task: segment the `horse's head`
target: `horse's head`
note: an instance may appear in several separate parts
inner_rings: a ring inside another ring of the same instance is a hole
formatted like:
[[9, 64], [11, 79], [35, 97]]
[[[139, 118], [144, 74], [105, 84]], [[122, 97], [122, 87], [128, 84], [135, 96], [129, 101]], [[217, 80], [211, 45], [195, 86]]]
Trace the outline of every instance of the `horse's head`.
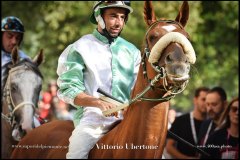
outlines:
[[146, 1], [144, 5], [144, 18], [146, 23], [149, 27], [145, 37], [146, 43], [145, 49], [145, 53], [142, 57], [148, 57], [148, 63], [145, 64], [145, 70], [147, 71], [155, 69], [155, 72], [147, 72], [148, 79], [152, 79], [156, 76], [156, 72], [162, 74], [163, 79], [159, 82], [163, 85], [165, 90], [173, 94], [181, 93], [185, 87], [189, 79], [190, 64], [194, 64], [196, 60], [195, 53], [191, 44], [188, 39], [189, 37], [188, 33], [184, 29], [184, 28], [188, 20], [189, 12], [189, 8], [188, 3], [184, 1], [175, 20], [157, 20], [154, 11], [151, 1]]
[[35, 109], [37, 106], [38, 101], [40, 92], [42, 87], [42, 77], [41, 73], [37, 67], [42, 63], [43, 59], [43, 55], [42, 51], [35, 57], [33, 61], [29, 59], [20, 60], [19, 56], [19, 52], [17, 47], [15, 47], [12, 52], [12, 65], [10, 68], [7, 80], [5, 87], [5, 91], [6, 99], [8, 104], [9, 112], [9, 119], [10, 123], [14, 129], [12, 134], [15, 139], [18, 139], [25, 135], [25, 133], [33, 128], [33, 117], [35, 113]]

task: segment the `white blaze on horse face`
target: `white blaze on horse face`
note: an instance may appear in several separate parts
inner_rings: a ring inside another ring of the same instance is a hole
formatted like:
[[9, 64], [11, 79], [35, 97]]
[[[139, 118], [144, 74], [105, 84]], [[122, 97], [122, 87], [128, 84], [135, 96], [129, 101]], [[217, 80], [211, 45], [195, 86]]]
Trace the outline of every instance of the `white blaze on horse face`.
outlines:
[[170, 32], [176, 29], [176, 27], [172, 25], [168, 25], [170, 26], [162, 26], [162, 28], [169, 32]]
[[[15, 78], [13, 75], [12, 80], [12, 82], [17, 83], [19, 88], [18, 91], [20, 92], [22, 99], [21, 101], [24, 102], [32, 102], [33, 104], [37, 103], [33, 101], [34, 99], [34, 95], [37, 93], [35, 93], [40, 86], [42, 82], [42, 79], [33, 72], [28, 70], [17, 74], [15, 74]], [[32, 125], [34, 110], [33, 108], [36, 107], [28, 104], [26, 104], [22, 107], [18, 109], [21, 110], [22, 117], [21, 121], [22, 129], [27, 131], [32, 129]], [[29, 78], [26, 78], [27, 77]]]
[[24, 114], [23, 117], [22, 121], [20, 122], [22, 129], [26, 131], [27, 132], [31, 130], [32, 130], [33, 126], [32, 122], [33, 120], [33, 113], [34, 115], [33, 107], [32, 105], [26, 104], [22, 109], [22, 113]]

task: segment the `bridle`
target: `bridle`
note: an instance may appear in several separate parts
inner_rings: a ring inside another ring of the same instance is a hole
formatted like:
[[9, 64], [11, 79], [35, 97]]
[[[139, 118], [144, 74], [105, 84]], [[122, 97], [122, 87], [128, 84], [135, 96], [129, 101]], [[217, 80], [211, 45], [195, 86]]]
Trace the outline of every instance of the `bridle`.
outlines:
[[33, 65], [26, 61], [25, 63], [24, 61], [24, 65], [18, 65], [10, 69], [8, 75], [9, 73], [7, 80], [4, 90], [3, 96], [7, 98], [6, 99], [8, 107], [9, 113], [5, 114], [2, 113], [2, 118], [9, 122], [12, 127], [16, 124], [17, 124], [17, 121], [15, 119], [14, 113], [19, 109], [25, 105], [31, 105], [34, 111], [36, 110], [36, 105], [29, 101], [24, 101], [16, 105], [13, 100], [11, 92], [11, 75], [15, 73], [14, 72], [18, 70], [22, 70], [26, 71], [27, 70], [31, 70], [38, 74], [41, 78], [43, 78], [40, 72], [37, 68], [35, 69], [33, 69]]
[[[174, 24], [177, 24], [182, 30], [183, 28], [183, 26], [179, 23], [175, 21], [171, 20], [157, 20], [159, 21], [155, 21], [148, 29], [145, 36], [146, 47], [145, 47], [143, 56], [141, 62], [141, 63], [143, 67], [143, 74], [149, 84], [143, 91], [130, 101], [132, 102], [137, 100], [154, 101], [159, 101], [161, 102], [168, 101], [172, 98], [176, 96], [175, 95], [180, 93], [184, 90], [187, 85], [188, 81], [184, 82], [184, 84], [182, 85], [168, 86], [167, 80], [167, 76], [166, 71], [164, 67], [161, 67], [156, 64], [152, 64], [151, 62], [151, 65], [153, 68], [157, 73], [157, 74], [152, 80], [148, 78], [146, 64], [146, 58], [149, 58], [150, 52], [149, 46], [147, 41], [147, 37], [150, 30], [159, 23], [162, 22]], [[163, 79], [163, 89], [160, 90], [164, 90], [167, 92], [167, 96], [159, 98], [148, 98], [142, 96], [151, 89], [155, 89], [153, 88], [161, 89], [155, 86], [155, 84], [161, 79]]]

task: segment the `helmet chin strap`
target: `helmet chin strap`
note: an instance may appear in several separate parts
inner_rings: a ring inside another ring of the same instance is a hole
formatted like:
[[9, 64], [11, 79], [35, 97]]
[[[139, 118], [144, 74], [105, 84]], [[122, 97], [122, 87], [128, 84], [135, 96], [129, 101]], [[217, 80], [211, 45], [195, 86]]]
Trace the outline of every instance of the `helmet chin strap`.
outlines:
[[102, 29], [103, 31], [103, 36], [104, 36], [109, 40], [109, 44], [111, 44], [113, 41], [114, 36], [113, 38], [108, 32], [106, 28], [105, 22], [104, 21], [100, 13], [98, 16], [95, 16], [96, 20]]
[[106, 28], [105, 23], [100, 13], [98, 16], [95, 16], [96, 20], [102, 29], [105, 29]]

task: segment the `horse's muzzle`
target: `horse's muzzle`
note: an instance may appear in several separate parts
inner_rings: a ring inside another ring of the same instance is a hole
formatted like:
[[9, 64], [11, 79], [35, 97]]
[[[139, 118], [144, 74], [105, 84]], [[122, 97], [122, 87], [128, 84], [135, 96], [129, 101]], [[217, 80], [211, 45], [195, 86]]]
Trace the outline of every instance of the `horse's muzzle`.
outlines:
[[177, 83], [182, 83], [190, 79], [189, 75], [177, 76], [173, 76], [175, 75], [171, 76], [168, 76], [168, 79], [174, 83], [174, 82]]
[[190, 79], [189, 73], [190, 69], [190, 64], [186, 63], [174, 63], [172, 64], [166, 65], [166, 71], [167, 79], [169, 83], [173, 83], [176, 84], [176, 83], [180, 84], [185, 82]]

